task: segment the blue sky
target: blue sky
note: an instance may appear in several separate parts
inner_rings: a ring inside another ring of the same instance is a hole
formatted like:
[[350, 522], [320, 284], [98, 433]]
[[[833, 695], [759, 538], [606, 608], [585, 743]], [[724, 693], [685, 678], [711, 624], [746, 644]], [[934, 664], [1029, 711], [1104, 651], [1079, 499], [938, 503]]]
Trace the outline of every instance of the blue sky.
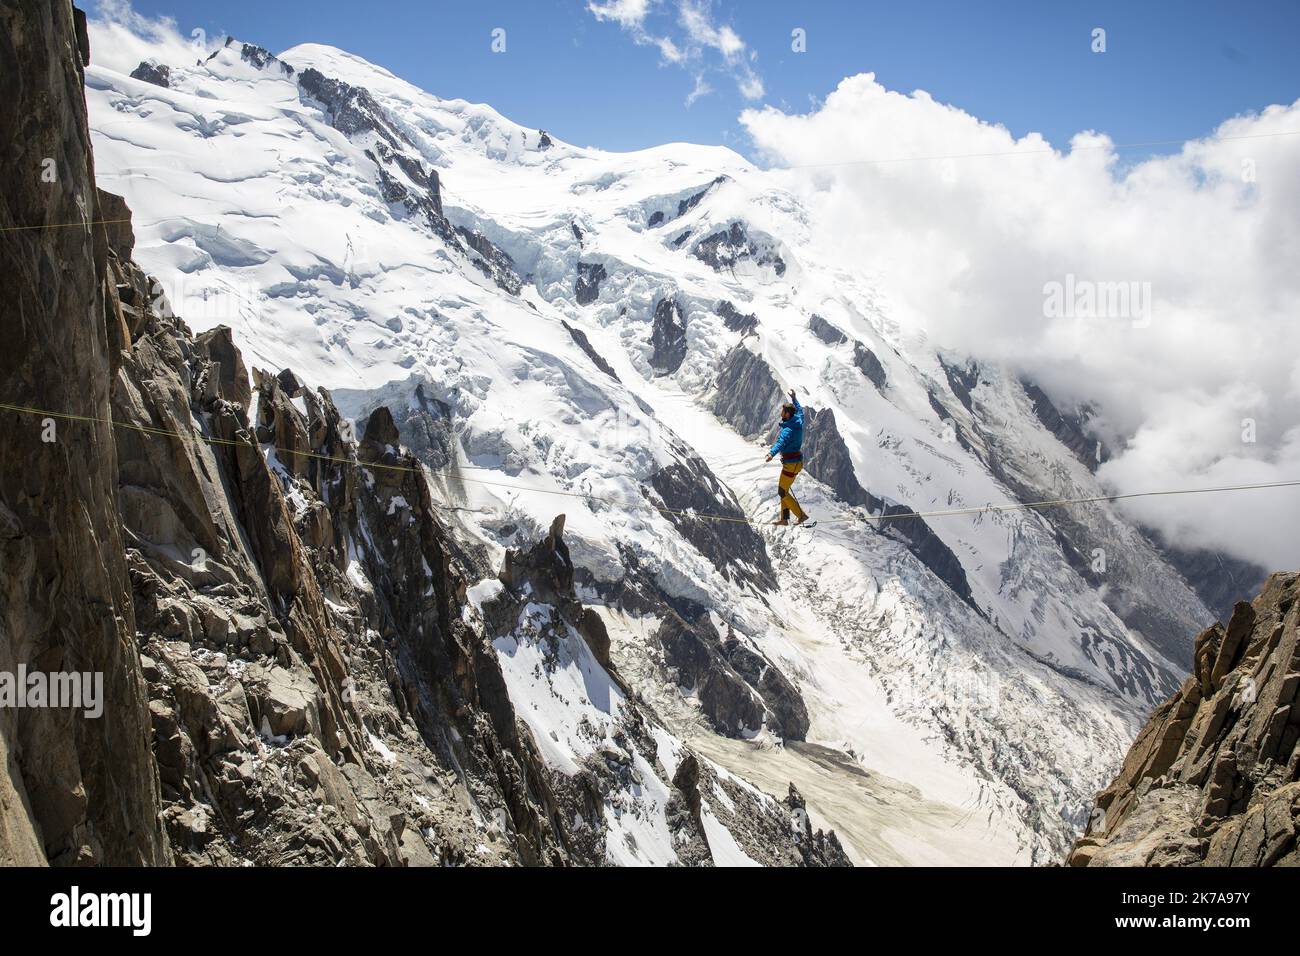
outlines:
[[[726, 144], [750, 153], [736, 116], [746, 107], [770, 104], [788, 112], [806, 112], [845, 76], [873, 70], [886, 87], [906, 92], [919, 88], [984, 120], [1004, 124], [1017, 136], [1037, 130], [1058, 146], [1084, 128], [1106, 132], [1118, 143], [1176, 140], [1205, 134], [1228, 116], [1300, 98], [1300, 4], [1293, 0], [1066, 2], [923, 0], [788, 3], [768, 0], [492, 0], [485, 2], [266, 0], [133, 0], [137, 14], [172, 17], [183, 34], [200, 27], [213, 36], [227, 33], [278, 51], [302, 42], [322, 42], [352, 51], [438, 95], [486, 102], [521, 124], [546, 128], [567, 142], [629, 150], [674, 141]], [[792, 29], [806, 30], [807, 51], [792, 53]], [[1106, 29], [1106, 52], [1092, 53], [1092, 30]], [[492, 29], [505, 29], [505, 53], [491, 52]], [[647, 16], [633, 24], [628, 18], [645, 4]], [[1135, 150], [1132, 159], [1169, 148]], [[91, 12], [110, 0], [87, 0]], [[609, 4], [603, 18], [589, 7]]]

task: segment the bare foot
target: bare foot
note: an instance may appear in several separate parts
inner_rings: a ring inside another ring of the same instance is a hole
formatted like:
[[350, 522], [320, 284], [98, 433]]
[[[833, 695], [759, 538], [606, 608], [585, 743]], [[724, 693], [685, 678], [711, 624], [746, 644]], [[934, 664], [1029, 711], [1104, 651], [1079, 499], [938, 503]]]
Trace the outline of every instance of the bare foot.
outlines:
[[788, 526], [789, 524], [788, 520], [778, 519], [770, 522], [771, 525], [776, 526]]

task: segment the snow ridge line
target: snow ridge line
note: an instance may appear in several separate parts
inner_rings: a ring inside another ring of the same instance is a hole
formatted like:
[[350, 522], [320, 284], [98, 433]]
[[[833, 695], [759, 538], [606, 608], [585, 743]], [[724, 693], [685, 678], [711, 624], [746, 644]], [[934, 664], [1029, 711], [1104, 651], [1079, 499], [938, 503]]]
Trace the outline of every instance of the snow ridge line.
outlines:
[[[1053, 147], [1035, 149], [958, 154], [854, 159], [735, 170], [733, 175], [779, 172], [861, 165], [879, 165], [912, 162], [930, 162], [949, 160], [1026, 156], [1061, 152]], [[1106, 149], [1121, 150], [1177, 145], [1195, 141], [1195, 137], [1184, 140], [1163, 140], [1118, 144], [1083, 145], [1071, 147], [1070, 152]], [[128, 223], [132, 219], [119, 219], [0, 227], [0, 232], [92, 225]], [[536, 188], [533, 182], [466, 189], [453, 189], [441, 184], [442, 191], [449, 195], [467, 195]], [[1219, 137], [1223, 141], [1266, 139], [1300, 135], [1300, 130]]]

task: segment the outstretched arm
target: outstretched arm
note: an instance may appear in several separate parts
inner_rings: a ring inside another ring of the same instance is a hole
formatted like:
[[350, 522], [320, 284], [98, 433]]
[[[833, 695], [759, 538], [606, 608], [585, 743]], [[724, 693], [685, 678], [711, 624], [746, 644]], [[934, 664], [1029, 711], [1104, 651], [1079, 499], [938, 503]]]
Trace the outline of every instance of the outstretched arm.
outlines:
[[790, 435], [790, 430], [788, 426], [783, 426], [780, 430], [779, 434], [775, 442], [770, 449], [767, 459], [770, 460], [780, 452], [784, 446]]

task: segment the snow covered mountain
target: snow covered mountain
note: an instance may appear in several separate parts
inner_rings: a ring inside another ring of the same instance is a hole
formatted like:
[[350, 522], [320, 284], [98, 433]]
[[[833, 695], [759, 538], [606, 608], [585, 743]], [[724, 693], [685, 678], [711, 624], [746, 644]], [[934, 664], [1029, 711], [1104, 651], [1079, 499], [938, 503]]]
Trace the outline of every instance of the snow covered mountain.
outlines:
[[[227, 324], [250, 367], [326, 388], [359, 439], [377, 407], [392, 409], [401, 442], [424, 462], [433, 509], [486, 570], [545, 535], [561, 511], [579, 599], [596, 610], [609, 641], [608, 661], [595, 663], [581, 647], [558, 653], [525, 625], [493, 642], [511, 700], [553, 771], [572, 775], [609, 735], [607, 697], [627, 695], [654, 716], [661, 755], [685, 743], [710, 760], [709, 774], [782, 796], [794, 781], [815, 823], [833, 827], [856, 863], [1028, 863], [1060, 858], [1148, 712], [1176, 688], [1191, 659], [1190, 637], [1216, 616], [1150, 539], [1108, 504], [920, 518], [909, 513], [1100, 494], [1085, 410], [1058, 409], [1032, 381], [938, 348], [901, 318], [867, 265], [851, 273], [822, 266], [816, 249], [833, 240], [774, 178], [727, 149], [676, 144], [624, 155], [571, 146], [466, 101], [440, 99], [355, 56], [310, 44], [278, 54], [233, 40], [201, 63], [144, 64], [130, 76], [91, 65], [85, 77], [99, 185], [125, 197], [134, 214], [135, 259], [156, 276], [172, 308], [200, 333]], [[810, 407], [807, 471], [795, 491], [820, 524], [815, 531], [762, 527], [775, 508], [776, 472], [760, 446], [789, 387]], [[664, 827], [650, 826], [605, 852], [613, 862], [668, 862], [674, 855]], [[477, 614], [493, 604], [501, 584], [489, 576], [469, 590]], [[302, 477], [280, 468], [287, 495]]]

